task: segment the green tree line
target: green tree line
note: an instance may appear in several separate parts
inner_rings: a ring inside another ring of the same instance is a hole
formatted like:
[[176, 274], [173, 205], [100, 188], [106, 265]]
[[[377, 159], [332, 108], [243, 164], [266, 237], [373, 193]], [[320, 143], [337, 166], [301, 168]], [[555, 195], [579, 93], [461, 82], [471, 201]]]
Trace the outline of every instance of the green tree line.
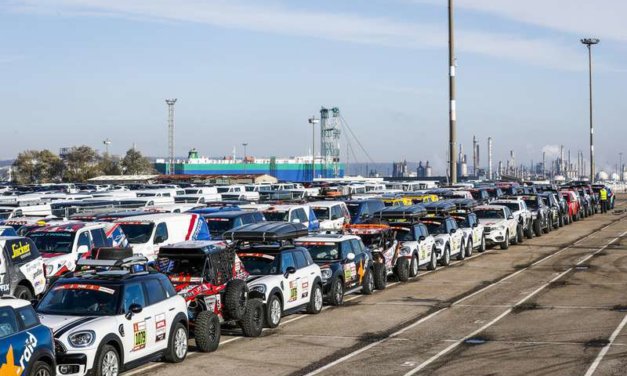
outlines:
[[27, 150], [19, 153], [12, 166], [12, 172], [13, 180], [19, 184], [28, 184], [64, 182], [83, 182], [90, 178], [102, 175], [127, 175], [150, 174], [155, 173], [152, 163], [138, 151], [130, 148], [122, 159], [107, 153], [101, 155], [91, 147], [82, 145], [70, 148], [67, 152], [60, 156], [46, 149], [42, 150]]

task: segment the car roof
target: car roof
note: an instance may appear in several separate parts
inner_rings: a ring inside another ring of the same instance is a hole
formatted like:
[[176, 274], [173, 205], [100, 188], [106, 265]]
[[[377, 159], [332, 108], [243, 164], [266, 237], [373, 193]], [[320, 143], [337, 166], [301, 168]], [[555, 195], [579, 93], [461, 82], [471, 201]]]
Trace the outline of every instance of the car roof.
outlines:
[[252, 215], [256, 212], [241, 210], [234, 211], [230, 211], [226, 210], [228, 211], [220, 211], [207, 214], [203, 215], [203, 217], [208, 218], [234, 218], [249, 214]]
[[315, 202], [310, 202], [309, 205], [311, 207], [327, 207], [329, 208], [333, 206], [342, 204], [342, 202], [338, 201], [313, 201]]
[[312, 235], [298, 238], [294, 240], [295, 243], [302, 242], [340, 242], [353, 239], [357, 240], [361, 239], [356, 235], [334, 234], [315, 234], [317, 235]]
[[64, 224], [58, 225], [54, 225], [38, 227], [32, 230], [32, 233], [39, 232], [74, 232], [78, 231], [82, 229], [93, 229], [102, 228], [105, 226], [101, 224], [86, 223], [84, 222], [72, 222]]
[[27, 306], [31, 304], [28, 300], [18, 299], [12, 296], [3, 296], [1, 297], [0, 298], [0, 307], [10, 307], [15, 309], [20, 308]]
[[483, 205], [476, 207], [475, 210], [503, 210], [505, 207], [502, 205]]
[[187, 217], [194, 214], [182, 213], [155, 213], [153, 214], [149, 214], [129, 217], [121, 218], [115, 222], [152, 222], [158, 220], [173, 218], [180, 218]]

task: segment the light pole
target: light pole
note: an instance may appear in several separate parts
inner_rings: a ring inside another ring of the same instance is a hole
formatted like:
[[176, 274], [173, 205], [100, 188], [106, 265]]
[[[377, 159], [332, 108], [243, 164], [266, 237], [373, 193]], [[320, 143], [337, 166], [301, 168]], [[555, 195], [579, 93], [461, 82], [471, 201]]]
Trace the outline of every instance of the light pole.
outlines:
[[455, 148], [456, 142], [456, 102], [455, 98], [456, 90], [455, 75], [456, 77], [455, 66], [454, 41], [454, 29], [453, 6], [453, 0], [448, 0], [448, 11], [449, 45], [449, 95], [450, 99], [449, 104], [449, 162], [450, 184], [457, 184], [457, 172]]
[[595, 169], [594, 154], [594, 147], [593, 138], [594, 134], [593, 125], [593, 112], [592, 71], [592, 56], [591, 51], [592, 45], [598, 44], [601, 40], [594, 38], [584, 38], [586, 39], [581, 39], [581, 43], [587, 46], [588, 50], [589, 64], [589, 111], [590, 133], [590, 182], [592, 183], [594, 180]]
[[623, 170], [622, 157], [623, 153], [621, 151], [619, 154], [619, 181], [622, 181], [623, 179]]
[[246, 173], [247, 154], [247, 150], [246, 150], [248, 143], [242, 143], [242, 145], [244, 149], [244, 157], [242, 163], [243, 161], [244, 169], [244, 173]]
[[311, 124], [312, 128], [312, 178], [312, 182], [314, 181], [315, 177], [315, 125], [320, 121], [314, 116], [308, 119], [309, 124]]

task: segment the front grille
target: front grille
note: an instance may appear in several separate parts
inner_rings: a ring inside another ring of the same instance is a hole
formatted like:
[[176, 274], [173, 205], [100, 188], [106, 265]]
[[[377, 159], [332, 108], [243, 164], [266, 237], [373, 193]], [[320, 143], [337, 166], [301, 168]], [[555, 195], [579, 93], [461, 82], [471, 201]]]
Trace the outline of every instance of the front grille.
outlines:
[[60, 341], [55, 339], [55, 350], [56, 354], [63, 354], [67, 351], [65, 347]]

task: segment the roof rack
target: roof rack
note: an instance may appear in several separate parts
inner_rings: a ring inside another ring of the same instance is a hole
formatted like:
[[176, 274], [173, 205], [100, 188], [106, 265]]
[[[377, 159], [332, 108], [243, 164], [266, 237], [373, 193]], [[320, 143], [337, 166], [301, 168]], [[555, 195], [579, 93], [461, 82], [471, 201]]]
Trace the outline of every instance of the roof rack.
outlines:
[[77, 261], [77, 267], [94, 267], [99, 268], [101, 267], [113, 269], [127, 269], [132, 270], [134, 265], [140, 265], [144, 266], [148, 261], [147, 257], [141, 256], [133, 256], [115, 260], [107, 259], [81, 259]]
[[244, 241], [271, 242], [289, 240], [308, 235], [308, 230], [306, 226], [300, 223], [280, 222], [271, 222], [261, 222], [242, 226], [236, 229], [228, 231], [223, 234], [223, 239], [229, 239], [233, 241], [240, 240]]
[[436, 214], [448, 215], [458, 207], [453, 203], [449, 200], [440, 201], [429, 203], [423, 204], [426, 210], [430, 214]]
[[348, 225], [344, 227], [344, 233], [349, 234], [361, 235], [374, 234], [389, 230], [392, 228], [388, 225], [384, 224], [356, 224], [354, 225]]
[[373, 214], [375, 217], [379, 217], [379, 219], [384, 219], [388, 220], [392, 219], [397, 220], [401, 219], [404, 220], [417, 220], [423, 217], [427, 214], [427, 211], [424, 204], [415, 204], [417, 205], [405, 206], [397, 206], [387, 207]]
[[457, 211], [471, 211], [476, 207], [478, 206], [478, 202], [476, 200], [472, 199], [451, 199], [446, 202], [450, 202], [456, 206]]

